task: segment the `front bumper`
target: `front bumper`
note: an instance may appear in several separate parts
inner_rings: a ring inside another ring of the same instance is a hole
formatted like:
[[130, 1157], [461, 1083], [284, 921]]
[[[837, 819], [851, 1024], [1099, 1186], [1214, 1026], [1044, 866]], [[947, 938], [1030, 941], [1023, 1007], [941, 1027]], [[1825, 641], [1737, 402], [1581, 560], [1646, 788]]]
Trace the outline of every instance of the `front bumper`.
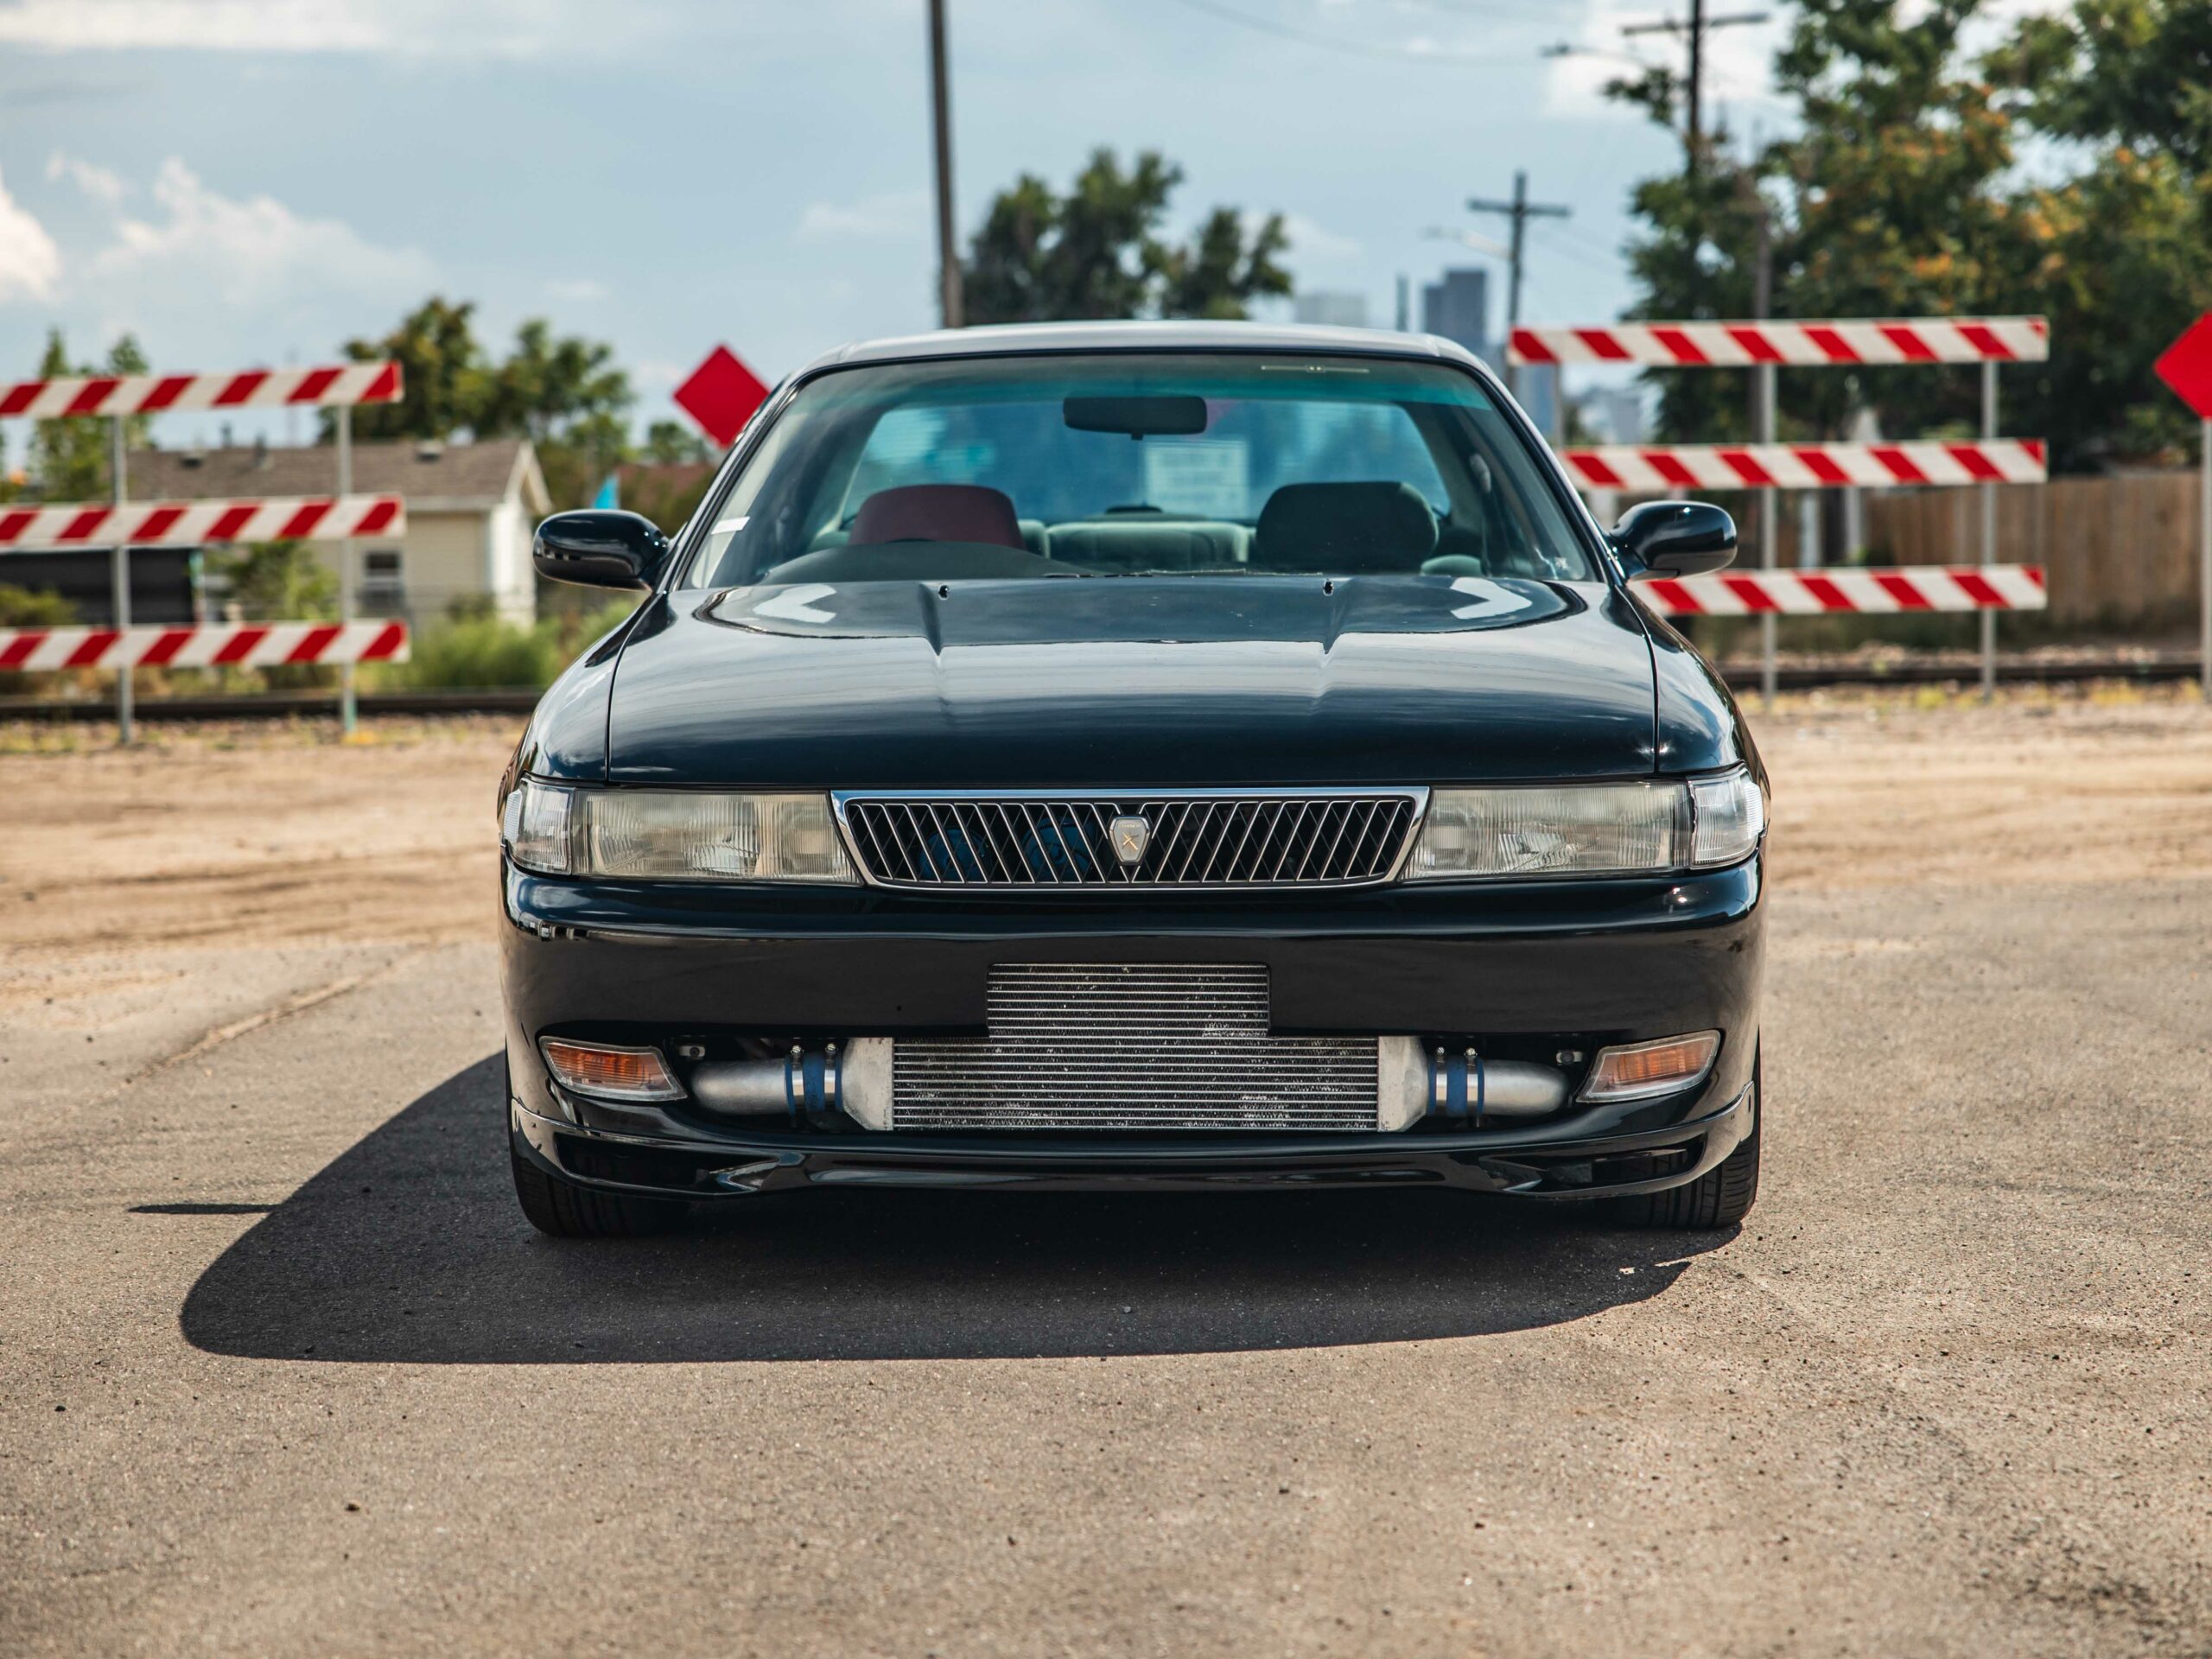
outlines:
[[1723, 1160], [1754, 1128], [1757, 1099], [1749, 1085], [1719, 1110], [1667, 1127], [1633, 1133], [1608, 1132], [1596, 1112], [1535, 1128], [1496, 1129], [1447, 1135], [1213, 1138], [1084, 1144], [1033, 1137], [980, 1139], [888, 1134], [856, 1138], [737, 1133], [709, 1140], [614, 1134], [541, 1117], [510, 1099], [510, 1128], [517, 1154], [549, 1172], [595, 1186], [703, 1200], [812, 1187], [856, 1186], [1080, 1191], [1174, 1190], [1439, 1185], [1536, 1198], [1586, 1198], [1654, 1192], [1696, 1179]]
[[[518, 1154], [573, 1180], [698, 1198], [833, 1185], [1094, 1188], [1430, 1184], [1548, 1198], [1652, 1191], [1697, 1179], [1750, 1133], [1764, 939], [1760, 862], [1676, 878], [1510, 885], [1408, 885], [1298, 898], [1065, 900], [1046, 912], [1034, 900], [956, 899], [848, 888], [771, 890], [560, 882], [505, 868], [503, 947], [512, 1134]], [[546, 1035], [662, 1046], [771, 1037], [782, 1043], [981, 1033], [987, 982], [995, 963], [1042, 962], [1261, 963], [1269, 969], [1272, 1027], [1283, 1033], [1409, 1033], [1522, 1056], [1719, 1029], [1721, 1052], [1701, 1084], [1668, 1096], [1471, 1129], [1427, 1123], [1390, 1134], [1190, 1134], [1140, 1138], [1056, 1133], [930, 1134], [734, 1124], [688, 1108], [616, 1105], [565, 1094], [548, 1078], [536, 1046]]]

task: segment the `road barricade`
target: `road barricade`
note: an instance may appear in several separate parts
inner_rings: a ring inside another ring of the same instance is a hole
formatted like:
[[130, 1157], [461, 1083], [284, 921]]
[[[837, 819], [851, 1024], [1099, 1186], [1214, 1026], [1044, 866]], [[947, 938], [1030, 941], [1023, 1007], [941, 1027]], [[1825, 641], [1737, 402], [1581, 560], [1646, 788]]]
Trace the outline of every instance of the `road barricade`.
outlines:
[[[1707, 594], [1728, 613], [1762, 615], [1762, 686], [1770, 702], [1777, 681], [1776, 617], [1844, 610], [1974, 610], [1981, 614], [1982, 684], [1986, 696], [1995, 684], [1995, 613], [2005, 608], [2043, 608], [2041, 572], [2036, 572], [2034, 603], [1826, 604], [1809, 601], [1803, 588], [1759, 586], [1774, 579], [1777, 489], [1978, 485], [1982, 490], [1981, 593], [1996, 593], [1995, 485], [2044, 481], [2046, 453], [2040, 440], [1998, 437], [1998, 366], [2047, 360], [2050, 329], [2044, 317], [2021, 317], [1627, 322], [1591, 326], [1515, 327], [1507, 355], [1513, 365], [1632, 365], [1652, 368], [1752, 369], [1756, 377], [1756, 442], [1747, 445], [1702, 444], [1609, 446], [1560, 449], [1560, 458], [1580, 489], [1639, 493], [1749, 488], [1760, 493], [1763, 569], [1745, 590], [1761, 602], [1741, 602], [1732, 589], [1688, 584], [1743, 582], [1749, 572], [1659, 584], [1682, 598]], [[1979, 442], [1775, 442], [1775, 372], [1780, 366], [1937, 365], [1980, 365], [1983, 429]], [[1916, 593], [1923, 571], [1901, 569], [1860, 571], [1877, 579], [1866, 595]], [[1967, 591], [1955, 583], [1933, 587], [1952, 596]], [[1764, 601], [1787, 590], [1790, 604]]]
[[[72, 636], [67, 666], [114, 669], [119, 741], [133, 739], [131, 669], [142, 665], [211, 666], [177, 657], [190, 643], [163, 644], [177, 635], [219, 634], [223, 629], [135, 629], [130, 626], [130, 548], [135, 545], [194, 546], [208, 543], [329, 539], [340, 541], [340, 623], [234, 625], [268, 636], [300, 629], [287, 651], [308, 639], [353, 639], [352, 537], [404, 530], [404, 505], [397, 496], [357, 496], [352, 492], [351, 410], [354, 405], [396, 402], [403, 394], [403, 373], [397, 361], [217, 373], [53, 378], [0, 385], [0, 416], [45, 419], [105, 417], [111, 423], [111, 503], [27, 507], [0, 514], [0, 552], [111, 546], [112, 628], [16, 631], [0, 634], [0, 642], [41, 637], [14, 663], [0, 650], [0, 668], [45, 668], [54, 638]], [[327, 406], [334, 410], [334, 496], [130, 504], [127, 498], [125, 422], [160, 412]], [[372, 639], [383, 639], [397, 627], [396, 645], [377, 654], [259, 657], [259, 642], [238, 657], [217, 655], [216, 663], [334, 662], [342, 664], [341, 720], [349, 734], [356, 723], [352, 668], [357, 661], [404, 658], [407, 632], [400, 624], [371, 624]], [[234, 633], [217, 652], [231, 649], [242, 635]]]

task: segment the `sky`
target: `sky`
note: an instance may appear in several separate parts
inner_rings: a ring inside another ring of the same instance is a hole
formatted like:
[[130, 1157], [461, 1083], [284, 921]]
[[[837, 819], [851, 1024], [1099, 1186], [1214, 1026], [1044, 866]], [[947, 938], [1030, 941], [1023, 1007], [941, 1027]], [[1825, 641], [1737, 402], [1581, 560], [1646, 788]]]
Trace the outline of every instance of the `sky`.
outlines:
[[[639, 394], [638, 423], [669, 414], [668, 391], [714, 344], [727, 343], [769, 381], [839, 342], [933, 327], [935, 296], [924, 0], [0, 0], [0, 378], [32, 373], [49, 327], [88, 358], [129, 329], [164, 372], [333, 361], [346, 338], [382, 333], [428, 294], [475, 301], [482, 337], [498, 346], [529, 316], [613, 345]], [[1217, 203], [1286, 215], [1299, 287], [1363, 293], [1374, 323], [1390, 325], [1397, 275], [1430, 281], [1446, 264], [1495, 264], [1427, 231], [1503, 236], [1503, 222], [1465, 212], [1466, 197], [1510, 195], [1515, 170], [1573, 217], [1531, 226], [1524, 315], [1530, 321], [1602, 321], [1630, 298], [1621, 253], [1633, 183], [1680, 162], [1676, 140], [1598, 92], [1630, 53], [1675, 52], [1667, 36], [1624, 37], [1620, 27], [1668, 8], [1592, 0], [950, 0], [957, 213], [971, 231], [992, 194], [1026, 170], [1064, 184], [1096, 146], [1160, 149], [1186, 170], [1173, 218], [1188, 226]], [[1709, 100], [1740, 136], [1778, 126], [1765, 74], [1781, 23], [1717, 31]], [[175, 416], [160, 429], [164, 442], [214, 442], [214, 416]]]

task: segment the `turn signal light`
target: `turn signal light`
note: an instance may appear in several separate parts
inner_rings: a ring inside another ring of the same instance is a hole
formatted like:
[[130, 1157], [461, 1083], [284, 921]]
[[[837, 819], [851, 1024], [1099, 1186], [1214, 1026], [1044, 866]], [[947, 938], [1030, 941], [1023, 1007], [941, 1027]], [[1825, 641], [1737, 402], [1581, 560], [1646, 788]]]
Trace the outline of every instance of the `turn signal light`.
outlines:
[[684, 1093], [670, 1071], [661, 1053], [655, 1048], [626, 1048], [547, 1039], [541, 1043], [542, 1053], [556, 1082], [571, 1091], [606, 1098], [636, 1101], [663, 1101], [681, 1098]]
[[1599, 1052], [1579, 1096], [1584, 1102], [1599, 1103], [1633, 1100], [1675, 1091], [1700, 1081], [1710, 1068], [1719, 1044], [1719, 1033], [1708, 1031], [1637, 1044], [1606, 1047]]

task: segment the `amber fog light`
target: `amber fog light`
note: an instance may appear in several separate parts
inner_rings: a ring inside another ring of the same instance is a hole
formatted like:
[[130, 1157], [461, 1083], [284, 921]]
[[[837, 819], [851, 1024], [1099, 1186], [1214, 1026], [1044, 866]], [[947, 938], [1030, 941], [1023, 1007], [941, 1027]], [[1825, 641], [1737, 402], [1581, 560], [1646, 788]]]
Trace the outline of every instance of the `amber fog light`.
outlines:
[[1607, 1047], [1600, 1051], [1578, 1097], [1585, 1102], [1599, 1103], [1634, 1100], [1682, 1090], [1701, 1079], [1710, 1068], [1720, 1041], [1718, 1032], [1708, 1031], [1643, 1043]]
[[664, 1101], [682, 1098], [684, 1092], [671, 1073], [660, 1052], [655, 1048], [627, 1048], [548, 1039], [541, 1043], [541, 1051], [556, 1082], [574, 1092], [612, 1099], [639, 1101]]

